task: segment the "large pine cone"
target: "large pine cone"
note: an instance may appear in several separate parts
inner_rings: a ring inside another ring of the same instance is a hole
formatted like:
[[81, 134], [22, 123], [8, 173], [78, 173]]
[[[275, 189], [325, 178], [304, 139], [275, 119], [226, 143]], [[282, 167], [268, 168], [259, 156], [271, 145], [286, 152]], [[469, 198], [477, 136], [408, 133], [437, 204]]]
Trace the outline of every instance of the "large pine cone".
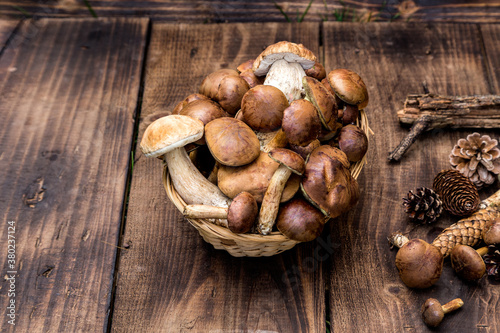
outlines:
[[479, 188], [492, 184], [495, 180], [495, 175], [500, 174], [500, 150], [498, 147], [498, 141], [487, 135], [480, 136], [479, 132], [468, 135], [466, 139], [460, 139], [454, 147], [450, 155], [450, 164], [473, 182]]
[[431, 189], [424, 187], [420, 187], [415, 192], [409, 191], [406, 198], [403, 198], [403, 205], [405, 208], [405, 212], [409, 215], [411, 222], [422, 223], [433, 223], [441, 214], [443, 209], [442, 202], [438, 194]]
[[439, 173], [436, 176], [433, 183], [433, 188], [440, 196], [445, 210], [454, 215], [461, 216], [467, 216], [476, 211], [480, 203], [480, 200], [477, 188], [469, 179], [456, 170], [444, 170]]

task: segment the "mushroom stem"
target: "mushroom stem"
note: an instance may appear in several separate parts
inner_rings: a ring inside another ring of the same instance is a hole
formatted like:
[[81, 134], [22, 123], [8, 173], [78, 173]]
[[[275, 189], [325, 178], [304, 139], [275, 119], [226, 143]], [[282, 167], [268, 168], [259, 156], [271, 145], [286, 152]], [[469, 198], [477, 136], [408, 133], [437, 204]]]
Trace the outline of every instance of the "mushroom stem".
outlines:
[[388, 238], [388, 240], [391, 246], [391, 248], [395, 246], [395, 247], [400, 248], [404, 245], [409, 241], [408, 237], [407, 237], [403, 235], [399, 232], [394, 232], [396, 233], [392, 233]]
[[457, 298], [441, 306], [444, 313], [445, 314], [456, 310], [462, 307], [464, 304], [463, 300], [459, 298]]
[[482, 257], [488, 252], [488, 248], [489, 247], [485, 246], [483, 247], [482, 247], [478, 249], [476, 249], [477, 253]]
[[187, 205], [184, 209], [183, 214], [186, 218], [201, 219], [207, 218], [226, 219], [228, 214], [228, 208], [227, 208], [195, 204], [193, 205]]
[[206, 179], [192, 163], [184, 148], [176, 148], [165, 154], [165, 160], [168, 166], [168, 170], [175, 188], [178, 193], [187, 204], [199, 204], [220, 207], [229, 207], [230, 200], [220, 191], [218, 187]]
[[266, 235], [270, 233], [273, 227], [279, 210], [279, 206], [283, 190], [287, 181], [292, 174], [292, 170], [284, 165], [280, 165], [272, 176], [264, 196], [259, 214], [258, 223], [258, 229], [261, 234]]
[[303, 93], [302, 78], [307, 75], [300, 64], [295, 62], [290, 63], [287, 61], [282, 59], [274, 62], [269, 71], [264, 82], [264, 85], [271, 85], [281, 90], [286, 97], [289, 103], [302, 97]]

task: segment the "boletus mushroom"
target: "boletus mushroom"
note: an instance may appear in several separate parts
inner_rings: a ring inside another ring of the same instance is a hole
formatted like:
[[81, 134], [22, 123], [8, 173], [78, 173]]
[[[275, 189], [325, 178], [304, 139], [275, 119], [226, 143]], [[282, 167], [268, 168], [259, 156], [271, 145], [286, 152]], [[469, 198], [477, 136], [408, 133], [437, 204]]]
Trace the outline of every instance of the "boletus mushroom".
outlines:
[[312, 241], [320, 235], [328, 218], [324, 215], [316, 208], [310, 204], [305, 200], [301, 198], [294, 198], [283, 205], [280, 209], [277, 217], [276, 226], [281, 233], [290, 239], [302, 242]]
[[285, 95], [289, 102], [301, 98], [303, 94], [302, 79], [306, 75], [305, 70], [314, 66], [317, 60], [315, 55], [301, 44], [297, 44], [286, 41], [281, 41], [267, 47], [255, 60], [253, 64], [253, 71], [256, 76], [260, 76], [267, 75], [263, 85], [271, 85], [281, 90]]
[[458, 244], [454, 246], [450, 254], [450, 260], [452, 267], [457, 275], [461, 278], [467, 281], [475, 281], [480, 279], [486, 272], [486, 266], [482, 258], [488, 251], [487, 247], [483, 247], [477, 250], [467, 245]]
[[463, 306], [464, 302], [459, 297], [449, 302], [442, 306], [437, 299], [433, 298], [429, 298], [422, 306], [421, 311], [423, 320], [426, 325], [430, 327], [438, 327], [447, 313], [454, 311], [458, 309]]
[[335, 69], [328, 73], [327, 78], [330, 85], [337, 96], [344, 102], [348, 104], [355, 105], [361, 110], [367, 106], [369, 99], [367, 88], [361, 77], [356, 73], [351, 70], [345, 69]]
[[228, 208], [217, 207], [204, 205], [187, 205], [184, 209], [183, 214], [186, 218], [201, 219], [207, 218], [214, 219], [219, 219], [227, 222], [223, 225], [234, 233], [245, 233], [250, 231], [255, 222], [259, 212], [257, 203], [254, 197], [249, 192], [242, 192], [233, 198]]
[[146, 128], [140, 144], [141, 151], [148, 157], [154, 157], [163, 156], [167, 164], [169, 173], [175, 188], [178, 193], [187, 204], [202, 204], [221, 207], [228, 207], [230, 200], [221, 192], [217, 186], [207, 180], [192, 163], [184, 148], [186, 144], [199, 140], [204, 135], [204, 127], [203, 122], [197, 119], [182, 115], [171, 115], [157, 119]]
[[389, 236], [389, 242], [394, 246], [398, 247], [399, 249], [396, 255], [395, 263], [398, 270], [400, 278], [407, 287], [421, 289], [430, 287], [438, 281], [442, 272], [444, 258], [438, 248], [420, 239], [415, 239], [409, 240], [406, 236], [396, 233]]
[[298, 154], [290, 150], [282, 148], [277, 148], [269, 151], [269, 157], [276, 162], [280, 164], [272, 176], [263, 198], [258, 220], [258, 231], [265, 236], [271, 232], [277, 216], [281, 199], [282, 193], [288, 180], [292, 173], [296, 173], [298, 176], [303, 175], [305, 163], [303, 158]]
[[322, 145], [314, 150], [309, 156], [302, 179], [301, 186], [304, 197], [326, 215], [332, 219], [346, 212], [356, 204], [359, 198], [359, 187], [357, 182], [352, 176], [349, 169], [350, 164], [345, 154], [340, 149], [332, 147], [328, 145]]
[[368, 146], [368, 138], [362, 129], [355, 125], [350, 124], [343, 127], [340, 129], [338, 137], [338, 145], [341, 150], [345, 153], [348, 158], [349, 162], [357, 162], [361, 160], [367, 152]]

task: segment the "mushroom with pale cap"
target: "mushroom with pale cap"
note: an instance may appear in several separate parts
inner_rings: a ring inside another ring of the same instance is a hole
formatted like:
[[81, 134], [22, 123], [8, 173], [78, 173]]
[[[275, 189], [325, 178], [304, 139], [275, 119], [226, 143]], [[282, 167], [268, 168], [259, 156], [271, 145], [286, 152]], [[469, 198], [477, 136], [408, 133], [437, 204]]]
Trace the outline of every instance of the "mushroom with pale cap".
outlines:
[[204, 130], [203, 122], [197, 119], [182, 115], [170, 115], [158, 119], [153, 122], [147, 127], [141, 140], [140, 147], [145, 156], [150, 157], [156, 157], [163, 156], [167, 164], [169, 173], [175, 188], [178, 193], [185, 202], [189, 204], [202, 204], [221, 207], [228, 207], [230, 200], [221, 192], [217, 186], [207, 180], [192, 163], [184, 148], [186, 144], [199, 140], [203, 136]]
[[283, 205], [280, 209], [277, 217], [276, 226], [281, 233], [290, 239], [302, 242], [312, 241], [320, 235], [328, 218], [324, 215], [316, 208], [310, 204], [305, 200], [301, 198], [294, 198]]
[[334, 218], [346, 212], [355, 205], [359, 198], [359, 187], [357, 182], [352, 176], [349, 169], [349, 162], [345, 154], [340, 149], [332, 147], [328, 145], [322, 145], [314, 150], [309, 156], [302, 179], [301, 186], [304, 197], [323, 212], [327, 216]]
[[315, 55], [301, 44], [297, 44], [285, 41], [281, 41], [267, 47], [255, 60], [253, 66], [253, 70], [256, 76], [260, 76], [267, 75], [263, 85], [269, 85], [274, 86], [282, 91], [285, 95], [289, 102], [301, 98], [303, 93], [302, 78], [306, 75], [305, 70], [313, 67], [317, 60]]
[[269, 157], [279, 164], [270, 181], [267, 189], [263, 198], [258, 220], [258, 231], [265, 236], [271, 232], [277, 216], [281, 199], [282, 193], [290, 176], [294, 173], [300, 176], [303, 174], [305, 165], [304, 159], [298, 154], [288, 149], [280, 148], [276, 148], [269, 152]]
[[255, 222], [258, 215], [258, 206], [254, 197], [249, 192], [242, 192], [235, 197], [234, 197], [228, 208], [217, 207], [204, 205], [186, 205], [182, 214], [187, 218], [200, 219], [208, 218], [213, 219], [219, 219], [226, 222], [222, 224], [234, 233], [245, 233], [250, 231]]
[[442, 306], [437, 299], [433, 298], [428, 298], [421, 308], [422, 318], [426, 325], [430, 327], [437, 327], [443, 321], [444, 315], [448, 313], [456, 310], [463, 306], [464, 302], [459, 297], [449, 302]]
[[453, 247], [450, 253], [450, 260], [452, 267], [457, 275], [461, 278], [468, 281], [475, 281], [480, 279], [486, 272], [486, 266], [482, 258], [488, 251], [487, 247], [483, 247], [477, 250], [467, 245], [458, 244]]

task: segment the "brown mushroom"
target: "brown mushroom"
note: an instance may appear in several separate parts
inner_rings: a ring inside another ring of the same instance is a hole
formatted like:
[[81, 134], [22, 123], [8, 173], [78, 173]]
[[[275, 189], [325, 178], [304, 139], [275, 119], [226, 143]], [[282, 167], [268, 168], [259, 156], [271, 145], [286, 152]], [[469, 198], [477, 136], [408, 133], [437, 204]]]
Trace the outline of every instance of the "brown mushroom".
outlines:
[[222, 221], [226, 220], [224, 226], [234, 233], [245, 233], [250, 231], [255, 222], [258, 215], [258, 206], [254, 197], [249, 192], [242, 192], [233, 198], [228, 208], [217, 207], [204, 205], [187, 205], [184, 209], [183, 214], [186, 218], [201, 219], [209, 218], [212, 219], [219, 219]]
[[[218, 172], [218, 185], [221, 191], [230, 198], [234, 198], [238, 194], [243, 191], [251, 193], [259, 203], [262, 202], [265, 193], [268, 187], [269, 183], [279, 164], [270, 158], [267, 153], [261, 151], [259, 157], [251, 163], [240, 167], [232, 167], [220, 165]], [[281, 199], [282, 202], [290, 200], [296, 193], [300, 185], [300, 176], [294, 174], [290, 178], [286, 186]]]
[[317, 209], [302, 198], [295, 198], [284, 204], [280, 209], [277, 217], [276, 226], [281, 233], [290, 239], [302, 242], [312, 241], [320, 235], [328, 218]]
[[305, 162], [301, 156], [290, 150], [282, 148], [277, 148], [269, 152], [269, 157], [279, 164], [270, 181], [262, 201], [262, 203], [258, 219], [258, 231], [265, 236], [271, 232], [277, 216], [281, 199], [282, 193], [288, 180], [292, 173], [292, 172], [300, 176], [304, 171]]
[[437, 299], [433, 298], [428, 298], [421, 308], [422, 318], [426, 325], [430, 327], [438, 327], [442, 321], [445, 314], [456, 310], [463, 306], [464, 302], [459, 298], [453, 300], [449, 302], [442, 306]]
[[338, 145], [341, 150], [345, 153], [348, 158], [349, 162], [357, 162], [361, 160], [365, 155], [368, 149], [368, 139], [366, 135], [362, 129], [355, 125], [347, 125], [341, 128], [338, 137]]
[[335, 69], [328, 73], [328, 81], [338, 97], [347, 104], [357, 105], [359, 109], [363, 109], [367, 106], [369, 98], [366, 85], [358, 74], [348, 69]]
[[484, 242], [488, 245], [495, 245], [500, 244], [500, 218], [496, 218], [492, 220], [491, 220], [486, 223], [485, 227], [482, 232], [482, 237]]
[[177, 104], [175, 108], [173, 109], [172, 114], [180, 114], [180, 112], [185, 106], [191, 102], [198, 100], [210, 100], [207, 96], [197, 93], [196, 93], [188, 95], [184, 100], [183, 100]]
[[314, 66], [310, 68], [305, 70], [306, 75], [314, 78], [320, 81], [326, 78], [326, 71], [323, 65], [319, 62], [315, 62]]
[[259, 85], [247, 91], [247, 92], [243, 97], [241, 104], [241, 115], [238, 116], [254, 130], [260, 132], [271, 132], [280, 128], [282, 124], [283, 114], [284, 111], [289, 105], [287, 100], [283, 93], [278, 89], [272, 86], [266, 85]]
[[258, 157], [260, 153], [260, 143], [255, 133], [243, 122], [234, 118], [222, 117], [210, 121], [205, 127], [205, 138], [208, 146], [214, 158], [221, 164], [229, 166], [242, 166], [250, 163]]
[[315, 55], [301, 44], [297, 44], [285, 41], [281, 41], [267, 47], [254, 61], [253, 68], [255, 75], [260, 76], [267, 75], [263, 85], [271, 85], [281, 90], [289, 101], [287, 102], [302, 98], [303, 91], [302, 82], [302, 78], [306, 75], [305, 70], [313, 67], [317, 60]]
[[303, 77], [303, 84], [307, 100], [311, 101], [316, 108], [322, 124], [328, 131], [336, 131], [342, 127], [342, 125], [337, 118], [338, 113], [335, 98], [324, 86], [321, 82], [311, 77]]
[[252, 70], [253, 64], [255, 60], [256, 59], [250, 59], [246, 61], [237, 66], [237, 70], [240, 74], [241, 73], [247, 70]]
[[355, 124], [359, 116], [359, 112], [360, 112], [357, 106], [349, 104], [344, 103], [341, 117], [343, 125], [351, 124]]
[[226, 75], [220, 82], [216, 95], [213, 99], [218, 102], [225, 111], [231, 115], [235, 115], [235, 114], [240, 108], [242, 99], [244, 95], [250, 88], [250, 87], [246, 80], [242, 76]]
[[199, 89], [199, 93], [208, 97], [211, 99], [216, 99], [218, 92], [219, 86], [223, 78], [229, 75], [234, 76], [239, 76], [239, 74], [236, 70], [230, 69], [219, 69], [207, 75], [202, 82]]
[[204, 130], [203, 122], [197, 119], [182, 115], [170, 115], [156, 120], [147, 127], [141, 140], [140, 147], [145, 156], [150, 157], [154, 157], [163, 156], [168, 166], [168, 171], [175, 189], [184, 201], [189, 204], [203, 204], [221, 207], [228, 207], [230, 200], [219, 189], [219, 188], [207, 180], [193, 164], [183, 147], [187, 144], [198, 140], [203, 136]]
[[[179, 114], [192, 117], [200, 120], [206, 125], [211, 121], [218, 118], [225, 117], [229, 116], [220, 106], [219, 104], [209, 99], [201, 99], [199, 100], [195, 100], [185, 105], [181, 110]], [[194, 143], [202, 145], [206, 143], [205, 137], [204, 135], [201, 139]]]
[[255, 75], [252, 69], [248, 69], [240, 73], [240, 75], [248, 84], [250, 88], [252, 88], [258, 85], [262, 85], [264, 82], [265, 77], [259, 77]]
[[299, 99], [292, 102], [284, 111], [282, 123], [282, 128], [289, 143], [293, 145], [302, 146], [307, 146], [313, 141], [317, 139], [321, 129], [321, 125], [319, 117], [315, 107], [311, 102], [303, 99]]
[[327, 216], [334, 218], [346, 212], [355, 205], [359, 198], [359, 189], [357, 181], [352, 176], [349, 169], [349, 162], [345, 154], [340, 149], [332, 147], [328, 145], [322, 145], [314, 150], [309, 156], [302, 179], [301, 186], [304, 197], [323, 212]]
[[479, 248], [481, 249], [476, 250], [469, 246], [459, 244], [454, 246], [450, 253], [450, 259], [451, 265], [457, 275], [461, 278], [468, 281], [474, 281], [478, 280], [485, 274], [486, 270], [486, 266], [482, 258], [483, 255], [487, 253], [487, 247]]
[[316, 139], [306, 146], [299, 146], [290, 144], [290, 148], [293, 152], [294, 151], [300, 155], [306, 161], [309, 155], [309, 154], [321, 145], [320, 140]]
[[404, 284], [410, 288], [414, 288], [421, 289], [430, 287], [438, 281], [442, 272], [444, 258], [438, 248], [420, 239], [415, 239], [409, 240], [406, 236], [396, 233], [390, 236], [389, 241], [393, 246], [399, 247], [396, 257], [395, 262], [400, 277]]

